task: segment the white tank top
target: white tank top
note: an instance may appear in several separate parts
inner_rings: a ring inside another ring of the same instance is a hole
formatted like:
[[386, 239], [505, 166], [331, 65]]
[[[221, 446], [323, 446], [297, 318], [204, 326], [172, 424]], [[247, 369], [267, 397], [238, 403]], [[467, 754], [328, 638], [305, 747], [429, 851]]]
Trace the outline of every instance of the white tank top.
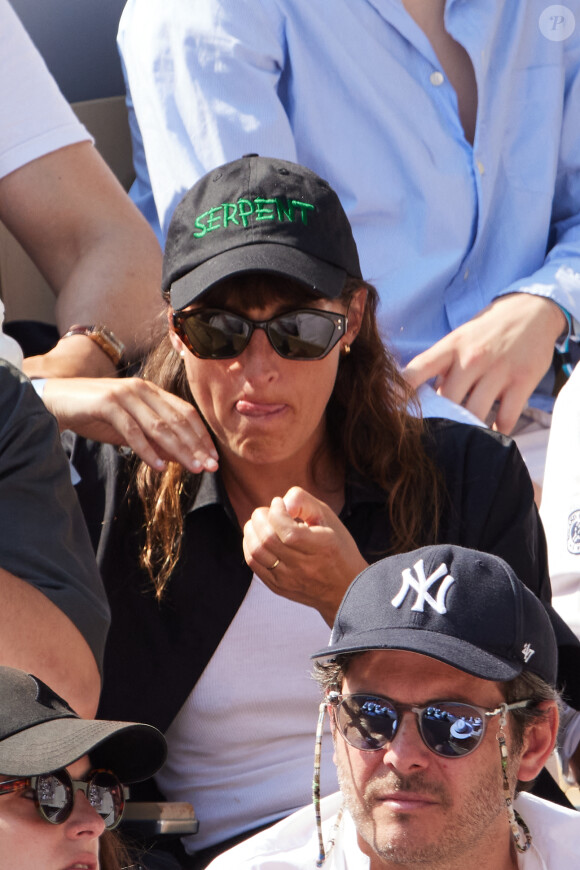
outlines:
[[[316, 610], [273, 594], [255, 574], [245, 598], [207, 667], [166, 734], [169, 748], [168, 760], [155, 779], [169, 801], [191, 801], [201, 825], [198, 834], [183, 839], [187, 852], [198, 851], [277, 819], [310, 802], [314, 745], [320, 690], [310, 675], [312, 666], [309, 655], [329, 642], [330, 629]], [[337, 790], [331, 735], [326, 727], [321, 768], [323, 796]]]

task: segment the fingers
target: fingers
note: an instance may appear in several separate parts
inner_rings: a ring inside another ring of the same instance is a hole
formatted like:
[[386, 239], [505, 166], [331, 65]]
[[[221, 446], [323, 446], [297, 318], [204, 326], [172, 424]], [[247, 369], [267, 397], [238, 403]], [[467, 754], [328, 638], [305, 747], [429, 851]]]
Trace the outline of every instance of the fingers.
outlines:
[[250, 568], [264, 580], [264, 572], [271, 572], [280, 565], [281, 559], [274, 551], [275, 547], [282, 552], [281, 542], [269, 527], [268, 518], [269, 508], [260, 508], [254, 511], [250, 519], [244, 526], [243, 549], [245, 559]]
[[47, 406], [57, 418], [61, 428], [68, 428], [83, 436], [108, 443], [127, 445], [142, 459], [157, 470], [164, 469], [167, 460], [176, 461], [195, 474], [203, 470], [215, 471], [218, 466], [218, 455], [209, 433], [195, 408], [189, 403], [140, 378], [113, 379], [101, 378], [66, 378], [47, 380], [43, 397]]
[[[256, 509], [244, 528], [243, 550], [247, 563], [269, 588], [275, 593], [318, 610], [324, 620], [331, 626], [341, 600], [352, 579], [367, 566], [353, 538], [330, 507], [298, 487], [294, 487], [283, 498], [275, 497], [269, 506]], [[293, 516], [294, 511], [301, 515]]]
[[281, 523], [287, 515], [296, 521], [300, 521], [309, 526], [333, 524], [331, 519], [335, 516], [325, 503], [316, 498], [301, 487], [295, 486], [290, 489], [281, 500], [274, 499], [272, 506], [275, 511], [274, 516], [279, 516]]
[[492, 374], [474, 382], [465, 378], [457, 394], [461, 395], [461, 390], [465, 390], [461, 399], [450, 396], [446, 382], [440, 389], [440, 393], [463, 405], [468, 410], [482, 421], [486, 422], [494, 403], [498, 397], [498, 393], [503, 389], [503, 383], [498, 382], [496, 375]]
[[518, 385], [515, 385], [505, 391], [501, 397], [493, 428], [505, 434], [510, 434], [514, 428], [523, 410], [527, 403], [529, 392], [526, 388]]
[[447, 341], [443, 339], [411, 360], [403, 371], [403, 375], [410, 385], [416, 389], [424, 383], [438, 376], [442, 378], [446, 376], [453, 362], [454, 354], [454, 349], [446, 347]]
[[287, 565], [291, 555], [309, 555], [315, 550], [315, 542], [307, 535], [308, 527], [303, 522], [295, 520], [287, 511], [283, 499], [276, 497], [269, 507], [255, 509], [244, 528], [244, 554], [249, 565], [256, 571], [256, 566], [270, 571], [277, 560]]
[[312, 527], [326, 525], [320, 509], [327, 507], [321, 502], [298, 487], [293, 487], [284, 498], [274, 497], [270, 506], [255, 509], [244, 528], [244, 553], [247, 563], [256, 572], [263, 570], [271, 572], [276, 561], [286, 566], [295, 558], [309, 557], [316, 553], [320, 545], [320, 539], [312, 534]]
[[115, 403], [112, 410], [118, 425], [122, 425], [127, 444], [145, 461], [149, 462], [153, 452], [159, 455], [153, 467], [161, 468], [164, 464], [162, 457], [176, 461], [195, 473], [205, 470], [216, 471], [218, 454], [207, 430], [196, 409], [187, 402], [145, 381], [135, 379], [134, 389], [123, 394], [125, 417], [118, 417], [119, 410]]

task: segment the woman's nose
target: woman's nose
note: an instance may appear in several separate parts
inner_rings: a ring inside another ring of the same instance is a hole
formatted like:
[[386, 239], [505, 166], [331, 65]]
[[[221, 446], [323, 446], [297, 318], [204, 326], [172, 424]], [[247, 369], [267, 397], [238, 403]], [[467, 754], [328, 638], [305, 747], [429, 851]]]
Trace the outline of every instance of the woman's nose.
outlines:
[[81, 791], [77, 791], [74, 800], [73, 811], [65, 823], [67, 827], [67, 835], [74, 838], [84, 836], [91, 840], [100, 837], [105, 829], [105, 821], [91, 805], [85, 796]]
[[270, 374], [276, 370], [281, 359], [272, 346], [268, 337], [264, 329], [260, 328], [256, 328], [253, 333], [247, 346], [241, 355], [237, 358], [245, 370], [247, 374], [254, 376], [258, 375], [262, 376]]

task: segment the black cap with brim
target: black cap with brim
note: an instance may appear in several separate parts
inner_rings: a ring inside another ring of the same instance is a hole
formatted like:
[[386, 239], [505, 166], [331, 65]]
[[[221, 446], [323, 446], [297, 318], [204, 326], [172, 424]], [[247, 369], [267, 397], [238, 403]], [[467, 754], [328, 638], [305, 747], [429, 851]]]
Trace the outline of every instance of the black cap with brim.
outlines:
[[81, 720], [67, 703], [36, 677], [12, 668], [0, 667], [0, 774], [7, 776], [33, 776], [65, 767], [88, 754], [94, 767], [111, 769], [124, 784], [145, 780], [155, 773], [165, 761], [167, 751], [165, 737], [151, 725], [103, 720]]
[[507, 681], [519, 676], [522, 671], [522, 664], [489, 653], [464, 640], [428, 631], [423, 632], [417, 629], [412, 630], [389, 628], [387, 641], [383, 630], [356, 633], [356, 638], [352, 638], [352, 643], [343, 643], [338, 647], [319, 651], [311, 658], [332, 658], [339, 654], [357, 652], [364, 650], [397, 650], [413, 652], [433, 658], [481, 678], [496, 681]]
[[271, 274], [291, 279], [305, 285], [308, 289], [322, 297], [333, 299], [338, 297], [342, 292], [347, 274], [345, 270], [288, 246], [268, 243], [264, 244], [251, 244], [228, 250], [203, 263], [177, 280], [171, 285], [170, 294], [171, 305], [176, 311], [189, 305], [222, 281], [242, 274], [255, 273]]
[[162, 290], [169, 293], [172, 306], [177, 310], [186, 307], [223, 280], [251, 272], [268, 273], [296, 280], [322, 296], [335, 299], [342, 291], [347, 274], [361, 279], [360, 263], [350, 224], [338, 196], [328, 183], [306, 167], [279, 159], [247, 155], [240, 159], [216, 168], [198, 181], [185, 195], [175, 210], [169, 226], [163, 261]]
[[374, 650], [402, 650], [429, 656], [480, 678], [503, 682], [514, 678], [526, 671], [534, 673], [551, 685], [555, 685], [557, 668], [557, 645], [547, 610], [542, 603], [517, 577], [509, 565], [496, 556], [451, 545], [433, 545], [411, 552], [388, 557], [368, 567], [352, 582], [339, 608], [328, 647], [315, 653], [313, 659], [330, 659], [340, 654]]

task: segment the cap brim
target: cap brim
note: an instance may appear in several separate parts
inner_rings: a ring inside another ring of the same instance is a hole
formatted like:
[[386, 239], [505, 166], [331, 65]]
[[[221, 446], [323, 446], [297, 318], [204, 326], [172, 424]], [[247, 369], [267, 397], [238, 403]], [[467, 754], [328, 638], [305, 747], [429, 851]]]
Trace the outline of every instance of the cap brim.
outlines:
[[356, 642], [330, 646], [312, 655], [311, 659], [331, 659], [340, 654], [371, 650], [400, 650], [418, 653], [438, 660], [455, 668], [486, 680], [506, 681], [516, 677], [524, 670], [521, 663], [490, 654], [464, 640], [451, 636], [415, 629], [405, 629], [389, 628], [365, 632], [356, 635]]
[[342, 291], [346, 277], [346, 271], [290, 246], [269, 242], [251, 244], [228, 250], [199, 265], [173, 283], [170, 288], [170, 299], [172, 307], [177, 310], [182, 309], [193, 302], [218, 283], [228, 278], [250, 272], [268, 273], [283, 276], [300, 282], [320, 296], [333, 299], [338, 297]]
[[0, 741], [0, 774], [12, 776], [31, 776], [59, 769], [68, 765], [85, 755], [90, 755], [93, 766], [111, 769], [123, 783], [137, 782], [148, 778], [159, 769], [165, 760], [167, 751], [164, 737], [157, 729], [150, 725], [100, 720], [85, 720], [72, 717], [54, 719], [34, 726], [12, 735]]

